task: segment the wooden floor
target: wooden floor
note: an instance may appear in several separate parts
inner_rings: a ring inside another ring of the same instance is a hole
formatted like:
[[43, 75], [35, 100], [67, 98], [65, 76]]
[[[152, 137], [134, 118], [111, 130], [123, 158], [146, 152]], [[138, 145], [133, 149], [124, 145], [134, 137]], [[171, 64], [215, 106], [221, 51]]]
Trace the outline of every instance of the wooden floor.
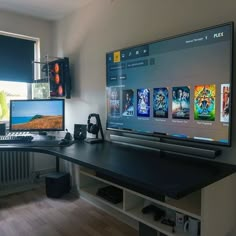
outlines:
[[17, 194], [2, 198], [0, 198], [0, 236], [79, 236], [137, 236], [138, 232], [132, 228], [85, 201], [84, 200], [75, 198], [71, 193], [61, 199], [51, 199], [47, 198], [43, 188], [33, 190], [28, 192]]

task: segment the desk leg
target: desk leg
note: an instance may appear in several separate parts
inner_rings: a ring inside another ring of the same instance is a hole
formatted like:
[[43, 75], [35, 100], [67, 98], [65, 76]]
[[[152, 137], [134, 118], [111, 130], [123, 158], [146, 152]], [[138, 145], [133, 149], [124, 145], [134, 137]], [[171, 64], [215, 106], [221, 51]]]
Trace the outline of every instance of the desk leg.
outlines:
[[59, 157], [56, 157], [56, 172], [59, 172], [59, 167], [60, 169], [59, 163], [60, 165], [59, 161], [60, 161]]
[[154, 229], [140, 222], [139, 223], [139, 236], [157, 236], [157, 231]]

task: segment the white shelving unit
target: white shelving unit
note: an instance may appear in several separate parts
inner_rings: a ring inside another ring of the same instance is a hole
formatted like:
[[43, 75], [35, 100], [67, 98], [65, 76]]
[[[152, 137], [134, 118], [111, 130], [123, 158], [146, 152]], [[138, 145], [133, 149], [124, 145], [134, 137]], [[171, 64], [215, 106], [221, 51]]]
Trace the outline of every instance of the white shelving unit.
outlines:
[[[118, 185], [96, 176], [96, 173], [92, 170], [80, 167], [80, 192], [88, 195], [122, 213], [156, 230], [156, 231], [168, 236], [191, 236], [188, 232], [179, 231], [173, 232], [173, 227], [163, 224], [159, 221], [154, 221], [154, 215], [150, 213], [148, 214], [143, 214], [142, 211], [143, 207], [152, 204], [157, 206], [162, 209], [164, 209], [168, 218], [175, 219], [175, 212], [179, 212], [182, 213], [188, 217], [192, 217], [199, 220], [201, 223], [201, 236], [211, 236], [209, 235], [220, 236], [227, 235], [228, 229], [228, 225], [217, 224], [212, 224], [212, 222], [215, 217], [215, 210], [209, 208], [206, 201], [210, 201], [210, 196], [216, 192], [221, 191], [222, 187], [226, 191], [232, 187], [232, 178], [236, 179], [235, 174], [213, 184], [199, 191], [193, 193], [179, 200], [177, 200], [170, 198], [165, 198], [165, 203]], [[115, 186], [123, 191], [123, 202], [116, 204], [111, 203], [96, 195], [99, 188], [104, 187], [110, 185]], [[226, 217], [230, 217], [231, 215], [236, 213], [236, 209], [224, 209], [223, 213]], [[224, 201], [221, 198], [215, 197], [213, 202]], [[208, 226], [208, 221], [210, 226]]]

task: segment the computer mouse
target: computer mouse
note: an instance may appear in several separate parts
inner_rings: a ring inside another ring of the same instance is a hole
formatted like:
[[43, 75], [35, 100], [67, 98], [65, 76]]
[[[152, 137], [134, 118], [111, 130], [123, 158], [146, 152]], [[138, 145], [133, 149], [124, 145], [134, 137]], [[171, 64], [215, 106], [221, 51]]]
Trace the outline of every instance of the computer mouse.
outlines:
[[61, 145], [66, 145], [70, 143], [70, 141], [66, 139], [61, 139], [58, 144]]

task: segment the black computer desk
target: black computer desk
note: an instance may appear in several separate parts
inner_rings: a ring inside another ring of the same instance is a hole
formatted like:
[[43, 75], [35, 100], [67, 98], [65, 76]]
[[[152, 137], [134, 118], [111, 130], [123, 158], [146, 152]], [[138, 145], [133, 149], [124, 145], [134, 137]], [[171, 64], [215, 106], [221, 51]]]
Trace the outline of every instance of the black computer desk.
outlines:
[[[57, 161], [57, 169], [59, 169], [59, 159], [63, 159], [81, 166], [89, 168], [95, 171], [98, 176], [109, 181], [155, 199], [159, 200], [166, 196], [177, 199], [181, 198], [193, 192], [201, 189], [236, 172], [236, 166], [209, 161], [205, 161], [191, 158], [186, 156], [127, 146], [113, 143], [105, 141], [104, 143], [94, 144], [89, 144], [84, 142], [80, 142], [67, 146], [54, 146], [52, 142], [45, 146], [39, 144], [41, 143], [32, 142], [32, 144], [18, 145], [0, 145], [0, 151], [23, 151], [36, 152], [50, 154], [56, 157]], [[152, 236], [157, 234], [156, 230], [141, 221], [139, 224], [139, 236]]]
[[[142, 193], [152, 197], [166, 196], [177, 199], [185, 196], [190, 193], [200, 189], [225, 177], [230, 175], [236, 171], [235, 166], [190, 158], [175, 154], [162, 152], [117, 144], [106, 141], [104, 143], [94, 144], [90, 144], [83, 142], [75, 143], [69, 146], [60, 146], [56, 145], [40, 146], [36, 143], [21, 145], [23, 144], [13, 145], [0, 145], [0, 151], [26, 151], [50, 154], [56, 156], [57, 160], [60, 158], [68, 161], [94, 170], [99, 175], [120, 185]], [[59, 167], [59, 161], [57, 161], [57, 170]]]

